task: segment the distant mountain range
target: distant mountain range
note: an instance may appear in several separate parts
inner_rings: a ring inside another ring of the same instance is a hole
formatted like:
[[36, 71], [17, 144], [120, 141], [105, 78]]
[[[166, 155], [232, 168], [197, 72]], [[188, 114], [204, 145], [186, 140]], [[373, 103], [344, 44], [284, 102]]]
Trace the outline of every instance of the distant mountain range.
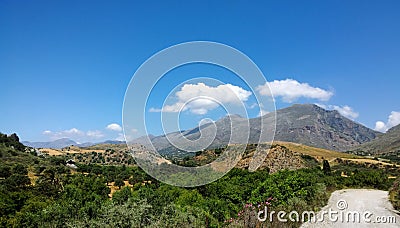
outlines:
[[184, 145], [185, 138], [190, 139], [197, 139], [201, 136], [207, 138], [207, 134], [211, 134], [216, 126], [217, 130], [215, 138], [209, 148], [217, 147], [228, 144], [230, 136], [230, 131], [231, 121], [233, 121], [235, 136], [241, 138], [236, 135], [245, 134], [240, 129], [246, 126], [249, 120], [250, 132], [249, 143], [257, 143], [260, 138], [260, 121], [262, 120], [265, 127], [264, 131], [272, 131], [275, 115], [276, 117], [276, 128], [274, 140], [298, 143], [310, 146], [339, 151], [346, 151], [354, 147], [370, 141], [382, 134], [342, 116], [337, 110], [326, 110], [316, 105], [310, 104], [297, 104], [290, 107], [278, 110], [267, 114], [261, 117], [250, 119], [248, 120], [236, 115], [220, 119], [213, 124], [206, 124], [196, 128], [181, 132], [176, 132], [161, 136], [151, 138], [152, 143], [161, 154], [166, 154], [174, 149], [168, 139], [172, 140], [174, 143]]
[[126, 141], [108, 140], [103, 142], [97, 143], [85, 142], [87, 143], [78, 143], [70, 139], [66, 138], [61, 138], [63, 139], [58, 139], [53, 141], [47, 142], [36, 142], [22, 141], [21, 143], [25, 145], [26, 146], [37, 148], [47, 148], [60, 149], [69, 146], [88, 147], [93, 145], [102, 144], [124, 144], [125, 142]]
[[[385, 134], [375, 131], [349, 119], [341, 115], [338, 111], [332, 110], [326, 110], [316, 105], [310, 104], [295, 104], [295, 105], [269, 113], [263, 116], [250, 119], [246, 119], [236, 115], [227, 116], [213, 123], [207, 123], [195, 128], [179, 132], [173, 132], [166, 135], [158, 136], [143, 136], [128, 143], [141, 144], [147, 146], [150, 140], [160, 154], [165, 154], [180, 152], [170, 142], [171, 140], [175, 143], [184, 147], [191, 144], [187, 140], [195, 140], [201, 137], [213, 141], [207, 148], [215, 148], [227, 145], [230, 139], [231, 123], [232, 125], [235, 137], [240, 139], [247, 132], [243, 130], [248, 125], [250, 129], [248, 143], [259, 143], [260, 135], [261, 130], [268, 131], [272, 131], [275, 115], [276, 117], [276, 128], [274, 140], [279, 141], [293, 142], [309, 146], [339, 151], [348, 151], [361, 150], [372, 154], [375, 153], [399, 150], [400, 146], [400, 125], [391, 129]], [[67, 146], [74, 145], [81, 147], [85, 147], [97, 144], [123, 144], [123, 141], [107, 141], [99, 143], [87, 143], [79, 144], [72, 140], [64, 138], [50, 142], [22, 142], [24, 145], [39, 148], [54, 148], [59, 149]], [[260, 129], [260, 121], [263, 121], [265, 129]]]

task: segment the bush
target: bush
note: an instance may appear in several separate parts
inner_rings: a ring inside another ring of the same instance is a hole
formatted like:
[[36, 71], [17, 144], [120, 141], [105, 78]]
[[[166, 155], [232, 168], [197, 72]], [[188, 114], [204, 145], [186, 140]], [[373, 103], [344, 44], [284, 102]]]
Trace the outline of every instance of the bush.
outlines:
[[389, 198], [393, 206], [396, 210], [400, 210], [400, 177], [396, 179], [393, 184], [389, 191]]
[[121, 188], [121, 187], [125, 185], [125, 184], [122, 179], [118, 178], [117, 178], [114, 183], [114, 186], [117, 186], [120, 190]]

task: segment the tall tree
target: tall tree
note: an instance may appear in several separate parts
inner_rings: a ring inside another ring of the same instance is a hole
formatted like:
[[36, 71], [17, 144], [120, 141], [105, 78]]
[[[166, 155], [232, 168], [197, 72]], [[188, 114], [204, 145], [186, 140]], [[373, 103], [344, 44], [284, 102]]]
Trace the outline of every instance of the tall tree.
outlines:
[[329, 162], [327, 160], [323, 160], [323, 167], [322, 169], [325, 175], [330, 175], [331, 173], [331, 168]]

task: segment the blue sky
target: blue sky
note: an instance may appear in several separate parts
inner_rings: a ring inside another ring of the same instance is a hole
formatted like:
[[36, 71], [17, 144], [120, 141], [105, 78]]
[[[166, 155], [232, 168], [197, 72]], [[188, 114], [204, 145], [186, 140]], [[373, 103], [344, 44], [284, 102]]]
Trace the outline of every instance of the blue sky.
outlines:
[[[0, 1], [0, 104], [1, 110], [0, 131], [7, 133], [17, 132], [23, 140], [45, 141], [59, 137], [67, 136], [79, 141], [96, 141], [119, 138], [124, 94], [132, 75], [145, 60], [160, 50], [179, 43], [200, 40], [219, 42], [234, 47], [249, 56], [258, 66], [269, 81], [276, 81], [277, 86], [298, 82], [302, 89], [318, 88], [332, 94], [325, 100], [300, 94], [293, 100], [283, 93], [277, 97], [277, 108], [287, 107], [294, 103], [318, 103], [325, 107], [345, 110], [357, 121], [374, 129], [377, 121], [382, 121], [376, 126], [382, 131], [400, 121], [399, 107], [400, 93], [398, 87], [400, 83], [400, 1], [263, 1], [248, 3], [244, 1], [149, 1], [142, 3], [131, 1], [46, 1]], [[195, 125], [200, 117], [194, 113], [195, 118], [189, 118], [183, 126]], [[159, 133], [155, 125], [153, 134]], [[234, 85], [237, 81], [225, 80]]]

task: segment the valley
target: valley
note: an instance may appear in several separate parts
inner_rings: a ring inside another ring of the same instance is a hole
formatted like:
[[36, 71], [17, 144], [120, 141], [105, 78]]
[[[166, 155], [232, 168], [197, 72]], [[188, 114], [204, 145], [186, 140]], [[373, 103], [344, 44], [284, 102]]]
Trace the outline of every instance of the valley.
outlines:
[[[272, 210], [299, 211], [319, 210], [327, 204], [330, 196], [335, 196], [337, 191], [344, 189], [377, 189], [385, 191], [394, 209], [400, 210], [400, 193], [399, 189], [400, 171], [397, 142], [399, 135], [396, 127], [384, 134], [376, 132], [341, 116], [337, 112], [324, 110], [316, 105], [296, 105], [276, 112], [283, 116], [277, 120], [275, 142], [258, 142], [259, 137], [257, 129], [251, 127], [249, 143], [244, 145], [245, 150], [235, 167], [220, 179], [204, 186], [183, 188], [167, 185], [150, 176], [137, 165], [131, 153], [141, 153], [149, 149], [140, 143], [143, 137], [124, 144], [116, 141], [63, 145], [72, 141], [66, 139], [56, 142], [24, 143], [28, 145], [51, 146], [38, 148], [26, 146], [20, 143], [17, 135], [1, 135], [0, 148], [0, 190], [1, 198], [0, 203], [4, 209], [0, 216], [0, 226], [46, 227], [67, 225], [72, 226], [96, 226], [96, 224], [110, 224], [110, 226], [137, 227], [187, 226], [194, 223], [196, 227], [300, 227], [302, 223], [293, 221], [283, 224], [278, 221], [262, 222], [257, 220], [258, 205], [268, 205]], [[189, 152], [173, 149], [164, 136], [149, 136], [151, 141], [168, 162], [187, 167], [196, 167], [211, 163], [223, 155], [226, 149], [228, 118], [217, 121], [217, 137], [210, 147], [200, 151]], [[256, 151], [266, 156], [256, 171], [250, 173], [249, 165]], [[183, 132], [186, 137], [196, 138], [200, 132], [195, 128]], [[220, 164], [216, 163], [210, 167], [216, 171], [221, 170]], [[249, 120], [253, 123], [268, 116]], [[201, 132], [207, 134], [207, 124]], [[234, 116], [238, 121], [242, 117]]]

